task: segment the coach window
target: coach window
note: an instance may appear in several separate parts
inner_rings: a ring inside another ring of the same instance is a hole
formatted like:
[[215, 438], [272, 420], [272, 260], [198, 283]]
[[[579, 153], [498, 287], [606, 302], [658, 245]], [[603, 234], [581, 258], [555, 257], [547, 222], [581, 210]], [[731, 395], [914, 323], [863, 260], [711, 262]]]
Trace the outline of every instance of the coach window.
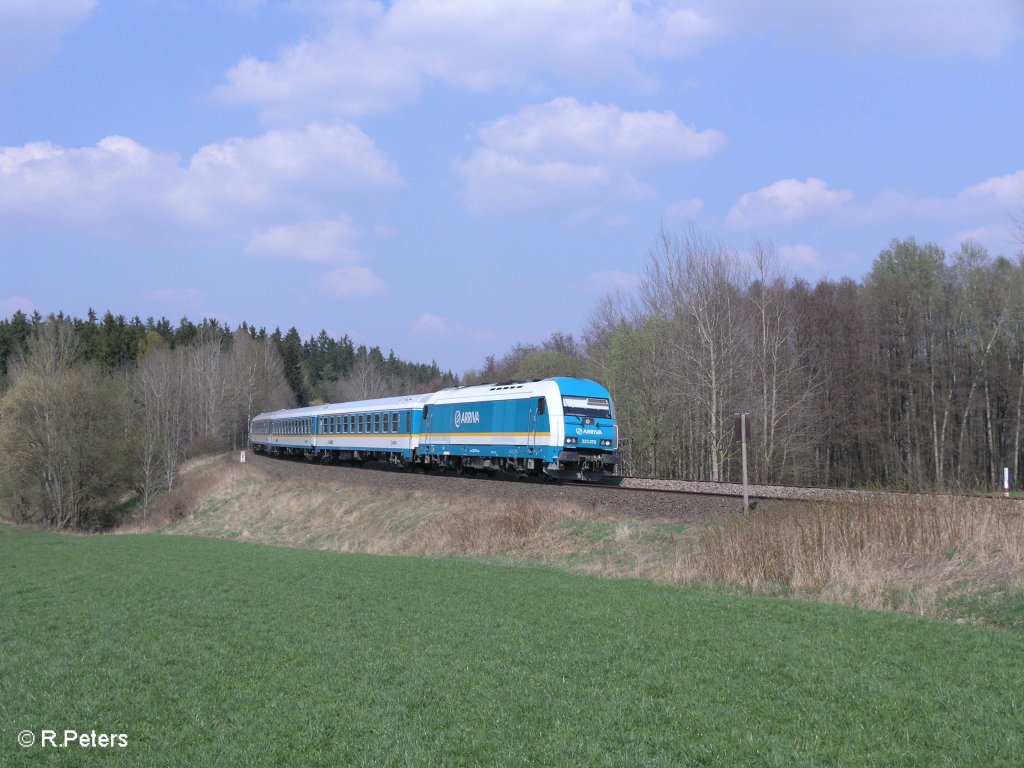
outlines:
[[399, 413], [395, 412], [391, 414], [391, 431], [396, 434], [399, 430]]
[[379, 412], [374, 414], [374, 423], [373, 432], [377, 433], [381, 432], [381, 415]]
[[347, 414], [342, 417], [342, 433], [350, 433], [350, 418]]
[[389, 427], [389, 414], [385, 413], [382, 418], [382, 431], [386, 433], [390, 432]]

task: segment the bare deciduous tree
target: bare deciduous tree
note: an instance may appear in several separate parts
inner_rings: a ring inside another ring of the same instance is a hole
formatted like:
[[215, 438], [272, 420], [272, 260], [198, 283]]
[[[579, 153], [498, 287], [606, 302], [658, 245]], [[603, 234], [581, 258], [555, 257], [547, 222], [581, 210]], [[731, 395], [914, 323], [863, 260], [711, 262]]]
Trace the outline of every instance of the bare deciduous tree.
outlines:
[[119, 381], [91, 366], [77, 364], [78, 349], [71, 324], [53, 319], [38, 326], [29, 342], [28, 354], [15, 367], [12, 385], [0, 404], [0, 490], [14, 518], [59, 528], [104, 524], [116, 497], [129, 479], [129, 448], [124, 429], [127, 398]]

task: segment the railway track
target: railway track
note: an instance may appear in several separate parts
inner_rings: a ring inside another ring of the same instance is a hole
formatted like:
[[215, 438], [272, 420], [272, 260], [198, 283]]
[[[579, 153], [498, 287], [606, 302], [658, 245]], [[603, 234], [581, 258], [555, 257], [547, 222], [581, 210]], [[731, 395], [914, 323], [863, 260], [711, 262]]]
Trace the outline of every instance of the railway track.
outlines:
[[[389, 492], [422, 492], [456, 496], [478, 497], [487, 501], [501, 500], [514, 501], [522, 500], [573, 504], [596, 512], [649, 519], [658, 518], [678, 522], [694, 522], [730, 516], [741, 512], [741, 499], [729, 488], [707, 488], [653, 487], [633, 479], [601, 485], [522, 480], [500, 476], [486, 477], [467, 474], [410, 472], [379, 464], [359, 466], [309, 463], [300, 459], [276, 459], [255, 455], [249, 463], [284, 479], [292, 478], [324, 483], [353, 484]], [[750, 497], [758, 501], [758, 512], [789, 504], [791, 500], [773, 499], [766, 495]]]
[[[389, 490], [422, 491], [457, 496], [474, 496], [486, 499], [527, 499], [578, 504], [588, 508], [645, 518], [660, 517], [682, 521], [701, 520], [732, 515], [742, 511], [742, 484], [641, 478], [614, 477], [600, 485], [514, 479], [506, 476], [485, 476], [469, 474], [409, 472], [382, 464], [369, 463], [363, 466], [315, 464], [298, 459], [275, 459], [254, 455], [253, 462], [262, 467], [281, 467], [283, 472], [297, 474], [321, 482], [334, 480]], [[749, 485], [749, 499], [757, 504], [758, 513], [801, 502], [847, 502], [868, 497], [906, 499], [909, 494], [904, 492], [814, 488], [789, 486]], [[1002, 500], [1007, 510], [1024, 513], [1024, 500]]]

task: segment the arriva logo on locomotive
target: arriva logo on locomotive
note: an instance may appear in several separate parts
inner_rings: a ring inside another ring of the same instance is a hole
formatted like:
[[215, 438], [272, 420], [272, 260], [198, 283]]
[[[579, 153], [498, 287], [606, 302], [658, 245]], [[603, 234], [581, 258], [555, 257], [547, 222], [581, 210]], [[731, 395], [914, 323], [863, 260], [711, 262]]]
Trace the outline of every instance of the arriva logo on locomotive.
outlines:
[[579, 428], [579, 426], [576, 430], [577, 435], [603, 435], [602, 430], [598, 429], [588, 428]]
[[455, 425], [456, 429], [460, 428], [463, 424], [480, 424], [480, 413], [477, 411], [461, 411], [455, 410]]

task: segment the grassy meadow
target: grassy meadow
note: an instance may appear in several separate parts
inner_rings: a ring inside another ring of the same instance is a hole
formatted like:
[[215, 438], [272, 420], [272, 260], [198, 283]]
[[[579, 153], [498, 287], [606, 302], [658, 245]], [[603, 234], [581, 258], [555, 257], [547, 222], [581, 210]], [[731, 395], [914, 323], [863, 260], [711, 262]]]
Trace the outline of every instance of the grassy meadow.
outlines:
[[[546, 568], [456, 559], [365, 556], [155, 534], [75, 536], [28, 532], [0, 524], [0, 765], [304, 765], [582, 765], [1019, 765], [1024, 758], [1024, 634], [818, 603], [735, 596], [627, 579], [603, 579]], [[128, 747], [103, 749], [18, 747], [17, 733], [45, 728], [126, 733]]]

